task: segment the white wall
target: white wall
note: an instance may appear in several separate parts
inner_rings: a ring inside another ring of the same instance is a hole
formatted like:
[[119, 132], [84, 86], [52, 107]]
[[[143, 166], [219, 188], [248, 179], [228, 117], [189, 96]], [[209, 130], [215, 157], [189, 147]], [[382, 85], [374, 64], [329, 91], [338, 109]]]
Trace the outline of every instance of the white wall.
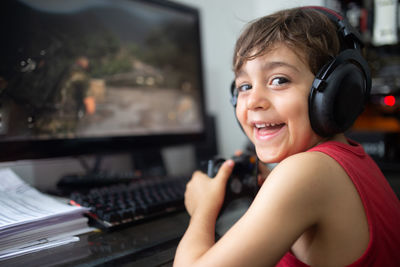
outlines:
[[219, 150], [222, 156], [229, 157], [233, 154], [235, 150], [243, 148], [247, 139], [241, 131], [234, 116], [233, 108], [229, 102], [229, 87], [233, 77], [231, 66], [232, 55], [235, 42], [245, 24], [252, 20], [284, 8], [308, 5], [323, 5], [324, 0], [280, 0], [274, 1], [256, 0], [175, 0], [174, 1], [198, 8], [200, 11], [204, 70], [206, 93], [206, 107], [208, 112], [216, 116]]

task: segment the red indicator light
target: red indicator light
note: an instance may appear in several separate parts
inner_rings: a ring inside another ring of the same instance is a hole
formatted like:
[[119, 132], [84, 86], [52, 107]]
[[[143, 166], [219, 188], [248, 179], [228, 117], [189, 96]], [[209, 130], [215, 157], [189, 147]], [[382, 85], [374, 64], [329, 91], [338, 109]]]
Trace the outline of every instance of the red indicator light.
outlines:
[[69, 202], [71, 205], [78, 206], [80, 207], [81, 205], [73, 200], [70, 200]]
[[396, 100], [394, 96], [390, 95], [386, 96], [384, 98], [384, 104], [388, 106], [394, 106], [396, 102]]

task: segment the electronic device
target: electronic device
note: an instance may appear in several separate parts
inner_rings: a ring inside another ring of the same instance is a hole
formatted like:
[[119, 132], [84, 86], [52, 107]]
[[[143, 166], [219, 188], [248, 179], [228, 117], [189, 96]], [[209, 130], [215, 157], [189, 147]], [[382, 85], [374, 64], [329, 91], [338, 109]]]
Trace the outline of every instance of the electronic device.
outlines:
[[199, 18], [198, 10], [178, 3], [155, 0], [118, 0], [62, 1], [6, 0], [0, 2], [0, 28], [2, 35], [0, 54], [0, 161], [8, 161], [91, 154], [108, 154], [114, 152], [128, 152], [151, 147], [159, 148], [164, 146], [201, 141], [205, 135], [205, 115]]
[[[331, 136], [337, 133], [345, 131], [350, 128], [356, 119], [362, 112], [370, 94], [371, 84], [371, 76], [368, 64], [361, 54], [360, 49], [363, 44], [360, 36], [347, 21], [345, 18], [335, 11], [319, 6], [308, 6], [303, 9], [312, 9], [322, 13], [330, 19], [337, 27], [339, 39], [341, 43], [341, 50], [339, 54], [320, 69], [315, 78], [310, 89], [309, 100], [309, 115], [312, 128], [319, 135], [325, 137]], [[234, 83], [231, 84], [231, 104], [236, 107], [238, 92]]]
[[[258, 191], [259, 187], [257, 182], [258, 166], [258, 161], [256, 155], [248, 152], [245, 152], [239, 155], [231, 157], [235, 164], [230, 177], [229, 177], [226, 188], [226, 192], [224, 201], [223, 208], [229, 205], [233, 201], [240, 198], [246, 197], [250, 198], [254, 198]], [[218, 157], [213, 159], [208, 160], [207, 164], [207, 168], [206, 172], [209, 177], [215, 177], [219, 170], [221, 166], [226, 160]]]
[[92, 188], [76, 188], [70, 194], [70, 204], [89, 208], [90, 210], [87, 215], [90, 219], [89, 224], [105, 230], [113, 230], [121, 228], [180, 211], [184, 211], [184, 194], [189, 177], [155, 177], [139, 178], [128, 181], [128, 182], [104, 186], [99, 186]]

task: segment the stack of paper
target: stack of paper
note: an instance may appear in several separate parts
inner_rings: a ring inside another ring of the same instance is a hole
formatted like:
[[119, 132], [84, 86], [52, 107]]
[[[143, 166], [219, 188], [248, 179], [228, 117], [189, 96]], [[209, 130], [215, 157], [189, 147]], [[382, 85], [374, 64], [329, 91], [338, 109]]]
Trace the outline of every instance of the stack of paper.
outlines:
[[77, 235], [93, 230], [88, 227], [87, 220], [82, 214], [88, 210], [86, 208], [67, 205], [57, 200], [38, 191], [24, 182], [10, 169], [0, 169], [0, 261], [12, 257], [72, 242], [80, 240]]

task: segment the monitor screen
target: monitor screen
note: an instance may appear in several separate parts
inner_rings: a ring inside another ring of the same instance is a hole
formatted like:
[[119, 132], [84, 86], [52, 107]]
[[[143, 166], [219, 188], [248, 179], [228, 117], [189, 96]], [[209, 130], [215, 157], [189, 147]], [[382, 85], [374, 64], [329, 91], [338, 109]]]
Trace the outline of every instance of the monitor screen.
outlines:
[[2, 35], [0, 54], [0, 161], [27, 159], [133, 150], [150, 146], [154, 147], [191, 142], [204, 136], [204, 102], [199, 24], [199, 15], [196, 9], [167, 1], [131, 0], [2, 0], [0, 4], [0, 27]]

